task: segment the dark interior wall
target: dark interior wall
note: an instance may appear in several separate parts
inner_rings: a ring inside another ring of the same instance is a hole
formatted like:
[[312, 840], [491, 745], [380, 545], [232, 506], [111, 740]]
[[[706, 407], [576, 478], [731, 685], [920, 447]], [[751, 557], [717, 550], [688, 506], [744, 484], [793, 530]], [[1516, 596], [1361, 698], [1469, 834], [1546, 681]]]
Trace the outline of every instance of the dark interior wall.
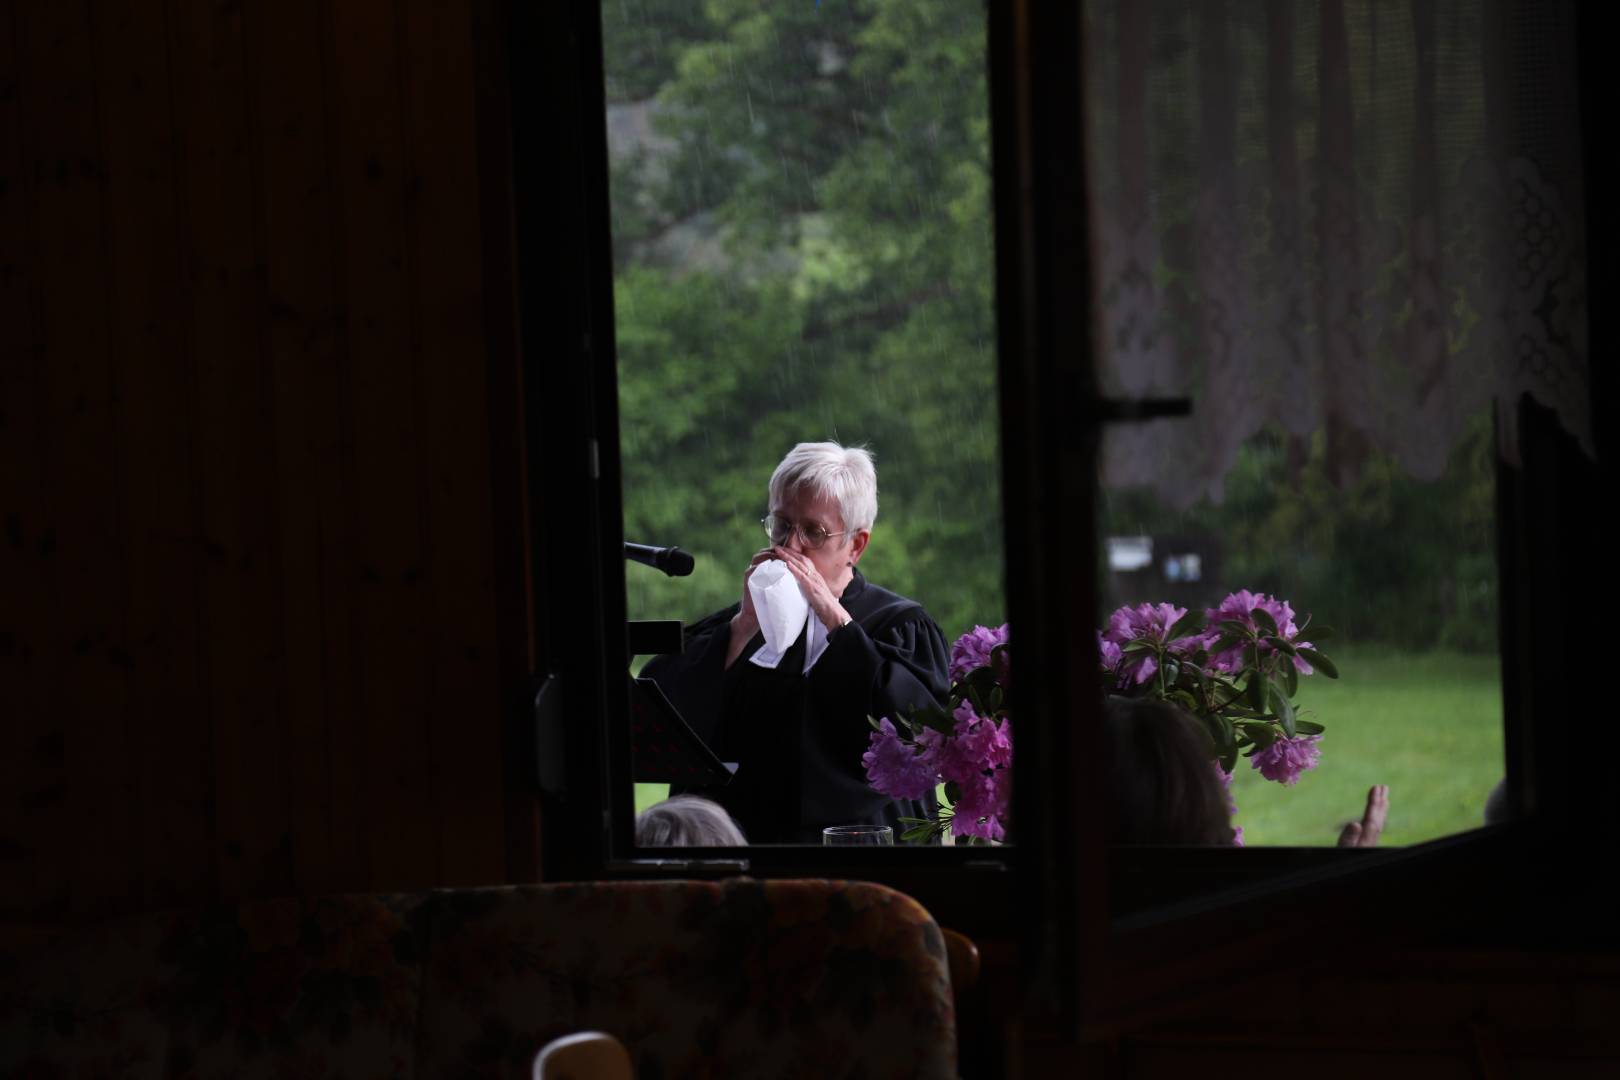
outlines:
[[519, 424], [504, 113], [485, 9], [420, 1], [0, 3], [0, 808], [0, 916], [49, 919], [211, 898], [507, 881], [512, 846], [503, 801], [503, 697], [521, 690], [527, 668], [520, 517]]

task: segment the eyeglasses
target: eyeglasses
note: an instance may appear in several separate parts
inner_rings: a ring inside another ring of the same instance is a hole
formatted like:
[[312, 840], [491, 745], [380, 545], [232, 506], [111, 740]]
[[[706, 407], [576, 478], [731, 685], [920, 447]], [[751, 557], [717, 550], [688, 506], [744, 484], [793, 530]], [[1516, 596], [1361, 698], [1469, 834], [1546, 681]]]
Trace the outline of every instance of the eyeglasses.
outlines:
[[812, 550], [819, 549], [831, 538], [845, 535], [854, 530], [847, 530], [832, 532], [816, 522], [796, 523], [773, 514], [768, 514], [762, 520], [766, 533], [775, 545], [786, 545], [796, 531], [801, 538], [806, 548]]

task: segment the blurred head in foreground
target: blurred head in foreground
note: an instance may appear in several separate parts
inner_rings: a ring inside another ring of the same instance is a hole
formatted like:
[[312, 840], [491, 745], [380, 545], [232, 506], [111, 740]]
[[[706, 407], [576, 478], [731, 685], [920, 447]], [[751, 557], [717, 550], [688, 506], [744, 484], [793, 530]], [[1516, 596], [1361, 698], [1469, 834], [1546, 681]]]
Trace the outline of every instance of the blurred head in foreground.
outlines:
[[1177, 707], [1164, 702], [1113, 697], [1105, 705], [1104, 734], [1107, 807], [1106, 827], [1108, 843], [1134, 845], [1232, 845], [1233, 837], [1228, 800], [1219, 767], [1211, 758], [1211, 740], [1195, 719]]
[[1485, 805], [1483, 818], [1486, 825], [1499, 824], [1510, 820], [1514, 817], [1513, 807], [1504, 778], [1497, 783], [1489, 793]]

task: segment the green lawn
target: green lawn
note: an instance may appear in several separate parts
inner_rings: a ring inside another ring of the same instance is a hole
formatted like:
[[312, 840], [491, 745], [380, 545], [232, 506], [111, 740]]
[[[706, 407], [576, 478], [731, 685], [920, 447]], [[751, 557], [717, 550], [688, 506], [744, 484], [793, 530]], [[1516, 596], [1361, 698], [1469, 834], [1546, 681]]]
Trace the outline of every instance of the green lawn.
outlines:
[[1336, 682], [1317, 675], [1302, 680], [1297, 700], [1305, 714], [1325, 725], [1320, 765], [1290, 788], [1265, 780], [1241, 758], [1233, 783], [1239, 810], [1236, 820], [1250, 845], [1332, 845], [1342, 824], [1360, 816], [1368, 787], [1378, 782], [1390, 785], [1390, 814], [1382, 843], [1392, 845], [1416, 843], [1480, 826], [1487, 794], [1504, 773], [1499, 661], [1494, 657], [1439, 652], [1412, 656], [1389, 651], [1341, 649], [1329, 651], [1342, 676]]
[[[1495, 657], [1440, 652], [1413, 656], [1373, 649], [1340, 649], [1329, 652], [1341, 673], [1338, 682], [1318, 675], [1303, 679], [1297, 701], [1305, 715], [1326, 725], [1320, 765], [1291, 788], [1266, 781], [1241, 758], [1233, 783], [1239, 811], [1236, 819], [1249, 845], [1331, 845], [1344, 822], [1360, 817], [1367, 789], [1376, 782], [1389, 784], [1391, 805], [1384, 845], [1416, 843], [1480, 826], [1486, 795], [1503, 774], [1502, 723], [1499, 665]], [[637, 811], [664, 797], [668, 785], [636, 785]]]
[[664, 799], [668, 795], [669, 785], [664, 784], [639, 783], [634, 785], [635, 791], [635, 808], [638, 815], [649, 806]]

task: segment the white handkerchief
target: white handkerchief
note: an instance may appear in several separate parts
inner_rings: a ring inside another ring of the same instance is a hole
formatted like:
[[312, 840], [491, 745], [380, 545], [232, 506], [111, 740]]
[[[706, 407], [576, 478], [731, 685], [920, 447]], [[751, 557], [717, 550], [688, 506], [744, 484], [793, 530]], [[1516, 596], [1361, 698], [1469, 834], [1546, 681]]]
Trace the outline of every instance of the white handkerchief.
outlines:
[[812, 613], [809, 620], [809, 632], [803, 672], [807, 673], [819, 659], [827, 647], [829, 631], [819, 618]]
[[762, 668], [775, 669], [802, 632], [808, 634], [803, 672], [807, 674], [827, 648], [828, 630], [811, 610], [797, 582], [784, 562], [772, 560], [760, 565], [750, 576], [748, 586], [766, 642], [749, 660]]
[[749, 577], [748, 587], [766, 644], [750, 658], [755, 665], [771, 669], [777, 667], [782, 657], [806, 628], [809, 621], [809, 606], [785, 562], [772, 560], [759, 565]]

